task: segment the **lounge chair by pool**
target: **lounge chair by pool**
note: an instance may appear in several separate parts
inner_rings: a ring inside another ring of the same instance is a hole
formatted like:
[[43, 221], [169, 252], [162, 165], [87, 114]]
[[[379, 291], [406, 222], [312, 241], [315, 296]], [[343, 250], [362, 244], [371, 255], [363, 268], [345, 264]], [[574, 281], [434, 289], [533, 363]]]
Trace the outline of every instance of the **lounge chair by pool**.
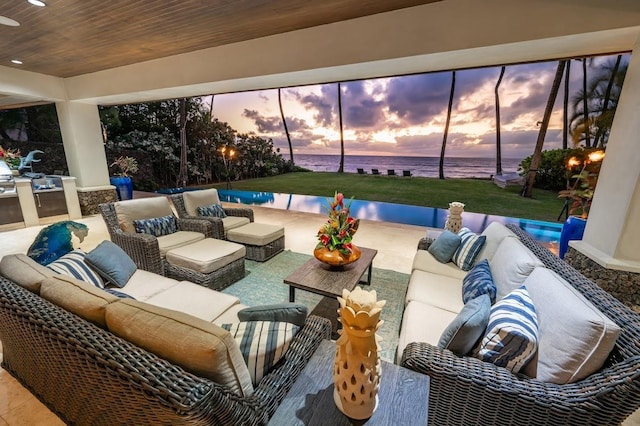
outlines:
[[388, 176], [396, 176], [395, 170], [393, 169], [388, 169], [388, 173], [387, 171]]
[[378, 169], [372, 169], [372, 174], [374, 175], [378, 175], [380, 174]]
[[362, 168], [358, 168], [357, 171], [357, 173], [361, 175], [366, 174], [368, 173]]
[[412, 174], [410, 170], [403, 170], [403, 177], [412, 177]]
[[515, 172], [508, 172], [501, 175], [493, 175], [493, 182], [499, 187], [504, 189], [509, 185], [518, 185], [523, 183], [524, 179], [519, 173]]

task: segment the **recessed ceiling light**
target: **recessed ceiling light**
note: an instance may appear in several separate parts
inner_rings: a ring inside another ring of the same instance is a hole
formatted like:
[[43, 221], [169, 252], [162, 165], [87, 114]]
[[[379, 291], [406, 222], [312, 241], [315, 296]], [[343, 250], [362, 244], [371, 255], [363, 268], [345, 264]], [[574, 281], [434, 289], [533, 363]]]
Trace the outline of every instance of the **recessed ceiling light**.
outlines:
[[23, 62], [19, 60], [15, 59], [11, 60], [12, 63], [20, 65], [24, 63]]
[[20, 26], [20, 24], [19, 22], [7, 17], [0, 15], [0, 24], [10, 26]]
[[43, 7], [47, 5], [42, 1], [38, 0], [26, 0], [31, 4], [37, 6]]

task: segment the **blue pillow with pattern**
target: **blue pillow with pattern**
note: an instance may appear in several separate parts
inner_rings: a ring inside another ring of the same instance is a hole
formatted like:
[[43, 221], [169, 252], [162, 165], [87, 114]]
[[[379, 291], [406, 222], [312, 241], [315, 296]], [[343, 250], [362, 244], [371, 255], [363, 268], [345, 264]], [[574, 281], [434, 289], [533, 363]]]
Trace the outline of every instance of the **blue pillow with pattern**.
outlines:
[[452, 258], [453, 262], [456, 263], [459, 268], [464, 271], [469, 271], [475, 263], [476, 258], [480, 252], [486, 241], [486, 236], [478, 235], [467, 228], [462, 228], [458, 233], [461, 239], [461, 242], [454, 254]]
[[472, 268], [463, 279], [462, 292], [462, 299], [465, 304], [483, 294], [485, 294], [489, 296], [492, 306], [496, 300], [497, 287], [493, 281], [489, 263], [487, 259], [483, 259]]
[[135, 220], [133, 221], [135, 229], [137, 233], [146, 233], [157, 237], [170, 234], [177, 232], [177, 225], [175, 217], [171, 215], [161, 217]]
[[225, 218], [227, 216], [221, 204], [216, 204], [211, 205], [198, 207], [197, 210], [199, 216]]
[[48, 264], [47, 267], [57, 273], [67, 275], [82, 281], [90, 283], [99, 288], [104, 288], [104, 283], [99, 274], [94, 271], [86, 261], [86, 253], [79, 249], [76, 249], [62, 256], [56, 260]]

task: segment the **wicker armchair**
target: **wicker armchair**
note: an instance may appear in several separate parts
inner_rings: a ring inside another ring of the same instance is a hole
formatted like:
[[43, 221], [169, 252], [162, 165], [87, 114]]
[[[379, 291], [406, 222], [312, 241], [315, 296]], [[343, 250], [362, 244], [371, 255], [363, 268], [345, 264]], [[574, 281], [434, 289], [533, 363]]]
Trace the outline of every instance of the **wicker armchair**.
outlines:
[[[211, 222], [213, 226], [213, 238], [226, 239], [226, 235], [224, 223], [222, 219], [215, 217], [202, 217], [189, 214], [186, 207], [183, 193], [171, 195], [171, 198], [178, 216], [178, 217], [188, 219], [205, 219]], [[254, 222], [254, 214], [252, 209], [248, 208], [231, 208], [225, 207], [224, 209], [226, 216], [243, 217], [248, 218], [250, 222]], [[216, 189], [210, 189], [202, 191], [211, 191], [213, 198], [219, 201]]]
[[[137, 267], [156, 274], [165, 275], [166, 268], [165, 260], [161, 254], [159, 245], [156, 237], [149, 234], [137, 233], [129, 233], [122, 230], [118, 218], [115, 207], [115, 203], [105, 203], [98, 206], [107, 227], [112, 242], [121, 247], [131, 258], [136, 263]], [[182, 219], [178, 218], [177, 223], [179, 231], [189, 231], [198, 232], [204, 234], [205, 238], [213, 236], [213, 227], [208, 221], [191, 219]]]
[[3, 347], [2, 367], [11, 374], [66, 423], [82, 425], [144, 424], [243, 425], [263, 425], [267, 423], [323, 339], [329, 338], [331, 330], [330, 321], [316, 316], [309, 316], [304, 326], [295, 336], [283, 361], [262, 378], [250, 397], [241, 397], [213, 381], [196, 376], [43, 299], [37, 295], [0, 276], [0, 337]]
[[517, 226], [507, 225], [519, 238], [548, 268], [553, 270], [569, 282], [599, 309], [623, 329], [602, 370], [578, 382], [562, 385], [541, 382], [522, 375], [514, 375], [507, 370], [471, 357], [458, 357], [451, 352], [423, 343], [410, 343], [404, 351], [401, 364], [406, 367], [430, 376], [429, 423], [435, 425], [474, 425], [497, 424], [540, 425], [612, 425], [620, 423], [640, 406], [640, 317], [631, 310], [542, 246]]

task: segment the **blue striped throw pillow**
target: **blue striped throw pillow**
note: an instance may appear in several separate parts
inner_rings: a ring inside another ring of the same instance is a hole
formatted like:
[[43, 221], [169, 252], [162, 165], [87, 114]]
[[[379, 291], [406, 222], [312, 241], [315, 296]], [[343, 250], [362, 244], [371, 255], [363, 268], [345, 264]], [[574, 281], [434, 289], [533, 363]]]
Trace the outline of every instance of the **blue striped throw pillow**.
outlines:
[[221, 325], [222, 328], [230, 332], [238, 344], [250, 374], [253, 384], [257, 385], [263, 377], [284, 355], [290, 345], [293, 338], [300, 327], [290, 323], [282, 322], [258, 321], [247, 321], [238, 323]]
[[99, 288], [104, 288], [104, 283], [102, 279], [85, 261], [86, 254], [81, 250], [76, 249], [64, 255], [53, 262], [49, 263], [47, 267], [57, 273], [67, 275], [82, 281], [90, 283]]
[[462, 228], [458, 233], [461, 239], [461, 242], [452, 258], [453, 262], [456, 263], [459, 268], [465, 271], [469, 271], [474, 264], [476, 258], [484, 245], [486, 240], [486, 236], [477, 235], [467, 228]]
[[199, 216], [224, 218], [227, 217], [226, 213], [223, 208], [221, 204], [216, 203], [211, 205], [198, 207], [197, 210]]
[[462, 299], [465, 304], [483, 294], [489, 295], [490, 302], [493, 306], [496, 300], [497, 289], [492, 277], [489, 263], [487, 259], [483, 259], [472, 268], [463, 279], [462, 292]]
[[477, 357], [482, 360], [508, 369], [514, 373], [518, 373], [534, 356], [538, 347], [538, 322], [535, 308], [526, 287], [522, 286], [510, 293], [492, 307], [486, 333], [477, 351]]
[[174, 215], [168, 215], [161, 217], [135, 220], [133, 221], [135, 229], [137, 233], [146, 233], [157, 237], [170, 234], [177, 232], [177, 224]]

